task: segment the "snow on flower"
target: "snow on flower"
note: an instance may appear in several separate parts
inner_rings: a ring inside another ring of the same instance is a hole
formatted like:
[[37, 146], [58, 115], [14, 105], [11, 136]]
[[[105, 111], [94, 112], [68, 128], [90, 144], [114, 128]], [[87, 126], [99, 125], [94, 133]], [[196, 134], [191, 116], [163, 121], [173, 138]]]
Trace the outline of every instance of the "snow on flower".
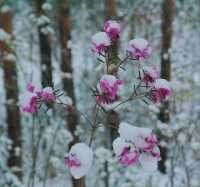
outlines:
[[65, 164], [70, 170], [71, 175], [76, 179], [78, 179], [84, 176], [89, 170], [92, 164], [93, 158], [93, 154], [92, 150], [89, 146], [84, 143], [78, 143], [74, 145], [73, 145], [70, 150], [67, 156], [66, 157]]
[[136, 163], [140, 162], [140, 163], [144, 169], [148, 171], [152, 171], [156, 170], [157, 166], [157, 163], [160, 159], [160, 151], [157, 145], [157, 139], [155, 135], [156, 134], [153, 134], [152, 130], [148, 128], [141, 128], [130, 125], [124, 122], [120, 124], [119, 131], [120, 137], [116, 138], [113, 143], [113, 148], [115, 153], [119, 159], [120, 163], [127, 166], [136, 164]]
[[107, 33], [111, 40], [115, 40], [115, 39], [119, 38], [121, 30], [120, 24], [113, 20], [109, 20], [105, 22], [104, 27], [104, 31]]
[[111, 42], [109, 36], [108, 37], [107, 33], [103, 32], [99, 32], [95, 34], [92, 37], [92, 51], [93, 51], [98, 54], [103, 53], [104, 53], [107, 48], [107, 47], [111, 45]]
[[25, 112], [34, 114], [37, 113], [37, 94], [27, 91], [25, 93], [21, 95], [20, 99], [20, 103], [22, 107], [22, 111]]
[[119, 163], [121, 163], [123, 165], [128, 166], [136, 164], [138, 162], [139, 154], [140, 156], [139, 150], [134, 146], [135, 145], [127, 142], [123, 139], [119, 137], [115, 139], [113, 143], [113, 147], [114, 151], [118, 158]]
[[140, 38], [136, 39], [134, 39], [130, 41], [129, 42], [127, 50], [132, 56], [134, 58], [137, 60], [143, 60], [149, 58], [150, 55], [152, 51], [152, 49], [150, 45], [147, 40]]
[[52, 88], [50, 87], [46, 87], [42, 89], [39, 87], [32, 84], [28, 84], [25, 92], [24, 92], [20, 98], [20, 104], [22, 108], [22, 111], [25, 112], [35, 114], [37, 113], [40, 103], [45, 102], [52, 102], [56, 100], [56, 97], [54, 93]]
[[156, 103], [158, 103], [169, 98], [172, 94], [172, 89], [169, 82], [167, 80], [163, 79], [157, 79], [153, 85], [153, 89], [151, 95], [151, 99]]
[[52, 87], [45, 87], [41, 92], [41, 98], [42, 100], [48, 102], [57, 100], [56, 99], [56, 97], [53, 91]]
[[100, 80], [97, 86], [97, 87], [99, 94], [96, 98], [99, 103], [103, 105], [112, 103], [118, 99], [118, 94], [117, 96], [119, 89], [120, 89], [123, 82], [115, 77], [116, 76], [110, 75], [104, 75]]
[[155, 67], [145, 66], [144, 68], [143, 66], [143, 71], [141, 76], [140, 79], [141, 82], [146, 84], [147, 85], [151, 85], [155, 80], [159, 78], [159, 73]]
[[132, 126], [128, 124], [123, 122], [122, 124], [121, 122], [119, 129], [120, 137], [128, 141], [134, 142], [135, 145], [141, 150], [147, 152], [151, 152], [153, 149], [157, 144], [157, 140], [155, 134], [153, 134], [151, 129], [147, 128], [144, 128]]

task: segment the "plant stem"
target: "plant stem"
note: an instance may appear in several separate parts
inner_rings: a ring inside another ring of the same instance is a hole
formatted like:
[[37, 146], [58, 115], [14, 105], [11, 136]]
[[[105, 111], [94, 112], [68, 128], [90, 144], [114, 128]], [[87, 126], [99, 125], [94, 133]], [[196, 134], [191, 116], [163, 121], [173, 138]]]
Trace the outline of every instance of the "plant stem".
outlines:
[[99, 112], [99, 108], [100, 109], [98, 105], [96, 103], [95, 107], [95, 111], [92, 125], [92, 130], [91, 137], [89, 143], [89, 145], [90, 147], [95, 136], [95, 134], [97, 127], [97, 122], [96, 124], [98, 115]]
[[[91, 121], [88, 117], [87, 115], [86, 115], [78, 109], [76, 107], [76, 111], [80, 113], [86, 120], [86, 122], [87, 120], [92, 127], [92, 122]], [[61, 100], [57, 99], [60, 101], [55, 104], [58, 104], [63, 105], [67, 107], [69, 107], [69, 105], [65, 103], [64, 104]]]
[[146, 97], [146, 93], [140, 95], [134, 96], [136, 95], [131, 95], [130, 97], [116, 105], [112, 110], [114, 110], [119, 107], [119, 106], [124, 104], [130, 101], [138, 99], [142, 99], [142, 98]]
[[43, 183], [43, 187], [46, 187], [46, 183], [47, 175], [49, 167], [49, 164], [50, 158], [52, 154], [54, 146], [56, 141], [56, 137], [59, 130], [60, 129], [59, 126], [56, 128], [56, 130], [53, 136], [53, 140], [51, 145], [50, 148], [47, 158], [45, 170], [44, 179]]

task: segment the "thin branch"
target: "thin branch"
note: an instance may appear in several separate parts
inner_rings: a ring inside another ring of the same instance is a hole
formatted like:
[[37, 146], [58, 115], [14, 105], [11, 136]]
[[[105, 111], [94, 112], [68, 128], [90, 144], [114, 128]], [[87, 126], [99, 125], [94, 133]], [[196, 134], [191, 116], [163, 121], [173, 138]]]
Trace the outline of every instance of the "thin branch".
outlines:
[[123, 101], [116, 105], [113, 109], [114, 110], [119, 107], [119, 106], [124, 104], [130, 101], [138, 99], [144, 99], [142, 98], [146, 97], [147, 93], [145, 93], [141, 95], [135, 95], [131, 96], [127, 99]]
[[95, 107], [95, 111], [93, 121], [92, 130], [91, 137], [89, 143], [89, 145], [90, 147], [95, 136], [95, 131], [96, 133], [97, 126], [96, 121], [97, 123], [97, 117], [99, 112], [99, 108], [100, 109], [98, 105], [96, 103]]
[[[75, 108], [77, 112], [79, 112], [86, 120], [86, 122], [87, 120], [92, 127], [92, 122], [91, 121], [88, 117], [87, 115], [86, 115], [78, 109], [76, 108]], [[60, 101], [55, 103], [57, 104], [64, 105], [64, 106], [69, 107], [71, 106], [67, 104], [62, 102], [59, 98], [58, 100]]]

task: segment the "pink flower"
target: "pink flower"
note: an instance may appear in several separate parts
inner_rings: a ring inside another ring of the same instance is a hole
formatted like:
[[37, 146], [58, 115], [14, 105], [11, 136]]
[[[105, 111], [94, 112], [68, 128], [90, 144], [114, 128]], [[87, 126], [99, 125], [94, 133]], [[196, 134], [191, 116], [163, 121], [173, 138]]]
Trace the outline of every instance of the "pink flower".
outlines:
[[35, 93], [39, 95], [40, 94], [42, 89], [40, 89], [42, 88], [31, 83], [29, 83], [26, 88], [27, 91], [33, 93]]
[[153, 171], [157, 169], [157, 163], [160, 159], [160, 151], [157, 145], [157, 140], [155, 135], [153, 134], [151, 129], [147, 128], [143, 128], [135, 127], [124, 122], [120, 124], [119, 131], [120, 137], [116, 138], [113, 143], [113, 148], [115, 153], [119, 159], [120, 163], [127, 166], [137, 164], [135, 163], [140, 163], [145, 170], [149, 171]]
[[147, 85], [151, 85], [155, 80], [159, 78], [159, 72], [155, 69], [157, 68], [147, 66], [146, 65], [143, 69], [144, 72], [142, 74], [140, 78], [140, 81], [145, 84]]
[[119, 137], [115, 139], [113, 143], [113, 147], [114, 151], [118, 158], [119, 163], [120, 163], [125, 166], [135, 165], [138, 161], [139, 155], [140, 155], [139, 151], [135, 148], [133, 144], [129, 143], [128, 143], [123, 139]]
[[37, 111], [37, 100], [38, 98], [36, 94], [34, 93], [33, 93], [26, 91], [20, 98], [20, 102], [22, 107], [22, 111], [25, 112], [34, 114], [37, 113], [38, 109]]
[[111, 42], [109, 36], [108, 37], [107, 33], [103, 32], [99, 32], [95, 34], [92, 37], [92, 51], [93, 51], [98, 54], [103, 53], [104, 53], [107, 48], [107, 47], [111, 45]]
[[152, 100], [156, 103], [158, 103], [169, 98], [172, 94], [172, 92], [173, 92], [169, 82], [167, 80], [163, 79], [157, 79], [153, 85], [153, 89], [150, 97], [151, 97]]
[[80, 167], [81, 165], [80, 161], [77, 159], [75, 154], [73, 155], [74, 154], [70, 154], [65, 161], [65, 165], [70, 168], [75, 167]]
[[115, 39], [119, 38], [121, 30], [119, 23], [116, 23], [118, 22], [111, 20], [109, 20], [105, 22], [104, 27], [104, 31], [107, 33], [111, 40], [115, 40]]
[[152, 131], [152, 130], [148, 128], [144, 128], [132, 126], [124, 122], [120, 124], [119, 130], [120, 136], [128, 141], [134, 142], [134, 143], [139, 150], [143, 152], [151, 152], [157, 145], [157, 139], [155, 135]]
[[137, 60], [143, 60], [149, 58], [150, 54], [151, 54], [152, 50], [150, 46], [150, 45], [147, 40], [140, 38], [136, 39], [134, 39], [130, 41], [129, 40], [129, 44], [127, 50], [128, 51], [131, 53], [132, 57], [136, 59]]
[[32, 93], [34, 92], [35, 86], [33, 84], [29, 83], [27, 86], [27, 91], [28, 91]]
[[99, 94], [96, 98], [98, 102], [104, 105], [105, 104], [109, 104], [117, 100], [118, 99], [118, 95], [117, 95], [120, 88], [122, 84], [122, 81], [118, 79], [114, 76], [110, 75], [104, 75], [100, 80], [97, 86], [98, 92], [99, 90]]
[[75, 179], [78, 179], [84, 176], [89, 170], [92, 164], [93, 158], [93, 153], [90, 147], [84, 143], [78, 143], [74, 145], [73, 145], [70, 150], [66, 157], [65, 164], [70, 170], [70, 172]]
[[120, 124], [119, 130], [120, 136], [128, 141], [134, 142], [135, 146], [142, 152], [151, 152], [157, 145], [157, 139], [155, 135], [156, 134], [153, 134], [152, 130], [148, 128], [144, 128], [132, 126], [124, 122]]
[[123, 165], [127, 166], [131, 165], [135, 163], [137, 163], [139, 156], [139, 152], [136, 150], [130, 150], [130, 147], [125, 147], [121, 155], [120, 156], [119, 162]]
[[159, 160], [161, 160], [160, 151], [158, 147], [159, 146], [155, 146], [151, 152], [151, 155]]
[[53, 89], [51, 87], [47, 87], [43, 89], [40, 94], [42, 100], [46, 102], [51, 102], [56, 100], [56, 97], [54, 93], [53, 94]]
[[54, 93], [52, 88], [51, 87], [47, 87], [43, 89], [32, 84], [28, 84], [26, 90], [26, 91], [20, 98], [20, 104], [23, 112], [25, 112], [35, 114], [38, 112], [39, 105], [46, 102], [54, 102], [56, 99], [56, 97]]
[[143, 151], [147, 152], [152, 151], [157, 144], [157, 139], [155, 135], [155, 134], [152, 133], [150, 134], [144, 138], [144, 142], [145, 142], [143, 147], [142, 148]]

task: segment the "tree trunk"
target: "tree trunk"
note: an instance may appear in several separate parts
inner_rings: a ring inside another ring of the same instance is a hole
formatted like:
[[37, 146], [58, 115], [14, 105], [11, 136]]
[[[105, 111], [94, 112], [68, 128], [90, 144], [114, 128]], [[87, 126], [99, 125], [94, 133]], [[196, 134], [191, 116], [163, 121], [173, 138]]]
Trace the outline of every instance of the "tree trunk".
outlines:
[[[46, 24], [40, 25], [38, 27], [39, 45], [40, 49], [40, 60], [41, 72], [42, 86], [52, 85], [52, 70], [51, 53], [51, 48], [50, 35], [46, 33], [42, 32], [42, 28], [44, 29], [47, 25], [48, 27], [48, 23], [44, 23]], [[34, 0], [35, 7], [37, 14], [38, 18], [39, 17], [42, 15], [46, 16], [45, 15], [45, 13], [42, 9], [42, 6], [45, 1], [46, 0]]]
[[[112, 144], [113, 140], [117, 137], [116, 128], [117, 128], [119, 127], [120, 119], [119, 115], [116, 111], [112, 110], [109, 110], [106, 115], [106, 125], [108, 128], [109, 129], [108, 134], [108, 143], [107, 147], [110, 149], [112, 148]], [[115, 20], [117, 16], [117, 13], [116, 4], [115, 0], [105, 0], [105, 10], [106, 20]], [[105, 178], [104, 179], [105, 187], [109, 187], [109, 175], [108, 166], [108, 162], [106, 162], [104, 166], [106, 174]], [[118, 44], [119, 43], [115, 42], [112, 47], [111, 50], [111, 56], [116, 56], [118, 51]], [[113, 73], [116, 77], [118, 72], [114, 71]], [[114, 127], [116, 127], [115, 128], [111, 128]]]
[[[106, 20], [115, 20], [117, 17], [117, 13], [116, 4], [115, 0], [105, 0], [105, 10]], [[112, 51], [113, 55], [116, 55], [118, 51], [118, 44], [116, 41], [112, 47]]]
[[[115, 19], [117, 16], [117, 12], [115, 2], [114, 0], [105, 0], [106, 19], [107, 20], [111, 19]], [[106, 116], [106, 124], [109, 126], [113, 126], [118, 127], [119, 125], [119, 114], [115, 111], [112, 110], [108, 111], [108, 112]], [[117, 55], [118, 48], [118, 44], [116, 41], [112, 47], [112, 55], [110, 56]], [[111, 142], [116, 138], [116, 134], [115, 131], [111, 130], [110, 129], [110, 134]], [[117, 77], [117, 72], [114, 72]]]
[[[109, 110], [106, 115], [106, 123], [108, 127], [109, 131], [108, 134], [109, 140], [108, 145], [109, 143], [108, 148], [111, 149], [112, 149], [112, 143], [117, 136], [118, 136], [118, 132], [116, 130], [117, 127], [118, 129], [120, 122], [120, 118], [118, 113], [117, 112], [113, 110]], [[112, 127], [116, 127], [116, 128], [112, 128]]]
[[116, 3], [115, 0], [105, 0], [105, 9], [106, 13], [105, 11], [107, 21], [109, 19], [116, 19], [117, 15]]
[[[174, 14], [175, 4], [174, 0], [164, 0], [163, 5], [162, 20], [162, 24], [161, 28], [162, 32], [162, 42], [161, 61], [161, 78], [163, 78], [167, 80], [170, 80], [171, 76], [171, 64], [170, 51], [172, 39], [173, 31], [173, 18]], [[170, 119], [169, 108], [169, 102], [167, 101], [168, 102], [164, 102], [160, 109], [159, 118], [160, 121], [164, 123], [169, 123]], [[166, 167], [165, 163], [167, 158], [167, 149], [164, 147], [160, 147], [161, 155], [162, 160], [159, 163], [159, 169], [162, 173], [166, 173]], [[159, 137], [162, 139], [166, 139], [165, 137], [161, 136]]]
[[[72, 56], [70, 46], [69, 48], [68, 43], [71, 39], [71, 28], [70, 15], [69, 2], [66, 0], [59, 0], [58, 2], [59, 14], [59, 19], [58, 17], [59, 23], [60, 40], [61, 48], [61, 66], [62, 76], [63, 88], [66, 94], [72, 99], [73, 105], [66, 110], [68, 110], [68, 114], [66, 119], [66, 123], [70, 132], [71, 132], [75, 140], [71, 143], [70, 147], [75, 143], [78, 141], [78, 137], [75, 136], [75, 131], [78, 124], [78, 114], [76, 108], [76, 101], [73, 76], [72, 60]], [[72, 178], [73, 187], [85, 187], [85, 183], [84, 176], [83, 178], [76, 180]]]
[[[14, 49], [13, 49], [7, 44], [3, 42], [0, 42], [0, 49], [3, 55], [3, 61], [2, 59], [4, 74], [4, 83], [6, 95], [6, 106], [7, 118], [6, 116], [7, 128], [8, 137], [12, 142], [12, 147], [9, 151], [9, 155], [7, 163], [8, 165], [11, 169], [18, 168], [17, 170], [13, 170], [13, 173], [20, 179], [22, 179], [22, 171], [21, 144], [21, 132], [20, 115], [20, 111], [18, 105], [18, 90], [17, 77], [16, 62], [5, 58], [8, 55], [15, 55], [14, 53]], [[8, 12], [1, 12], [0, 15], [0, 27], [5, 30], [8, 34], [12, 34], [13, 29], [12, 26], [12, 15], [10, 11], [6, 11]], [[18, 154], [16, 153], [19, 152]]]
[[130, 24], [129, 38], [131, 40], [134, 38], [136, 33], [135, 32], [135, 22], [136, 18], [135, 20], [135, 14], [133, 13], [132, 12]]

